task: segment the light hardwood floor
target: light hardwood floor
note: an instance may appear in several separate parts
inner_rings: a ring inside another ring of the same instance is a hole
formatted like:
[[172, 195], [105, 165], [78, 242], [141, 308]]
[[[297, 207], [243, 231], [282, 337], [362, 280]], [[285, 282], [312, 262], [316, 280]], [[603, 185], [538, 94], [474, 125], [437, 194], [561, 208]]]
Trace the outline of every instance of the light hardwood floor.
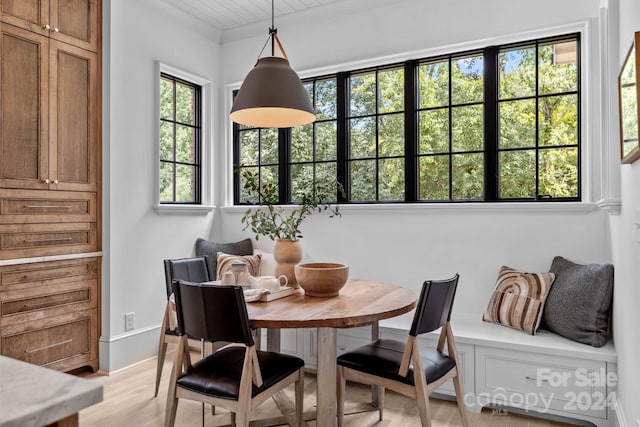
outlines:
[[[80, 375], [102, 384], [104, 388], [104, 399], [101, 403], [88, 408], [80, 412], [80, 425], [84, 427], [94, 426], [98, 427], [129, 426], [139, 427], [164, 426], [164, 412], [173, 351], [169, 351], [167, 355], [158, 397], [154, 399], [155, 373], [156, 360], [152, 359], [113, 374], [109, 376], [98, 373]], [[413, 401], [388, 390], [385, 396], [384, 421], [378, 422], [378, 411], [367, 412], [345, 416], [345, 426], [350, 427], [376, 426], [381, 427], [408, 427], [420, 425], [417, 407]], [[571, 425], [511, 413], [501, 414], [485, 408], [480, 414], [469, 412], [469, 420], [472, 427], [556, 427]], [[460, 417], [454, 402], [432, 398], [430, 401], [433, 427], [448, 427], [460, 426]], [[176, 427], [201, 427], [202, 408], [200, 403], [181, 400], [178, 405]], [[350, 383], [346, 386], [348, 400], [365, 403], [370, 397], [370, 388]], [[315, 375], [307, 374], [305, 378], [305, 411], [311, 411], [315, 404]], [[252, 413], [252, 419], [280, 416], [281, 414], [274, 402], [270, 399]], [[210, 410], [206, 411], [205, 426], [221, 425], [229, 422], [229, 413], [222, 409], [217, 409], [216, 415], [212, 415]], [[292, 402], [294, 389], [292, 385], [286, 391]], [[315, 426], [315, 420], [307, 422], [310, 427]], [[198, 357], [197, 353], [193, 353], [194, 360]]]

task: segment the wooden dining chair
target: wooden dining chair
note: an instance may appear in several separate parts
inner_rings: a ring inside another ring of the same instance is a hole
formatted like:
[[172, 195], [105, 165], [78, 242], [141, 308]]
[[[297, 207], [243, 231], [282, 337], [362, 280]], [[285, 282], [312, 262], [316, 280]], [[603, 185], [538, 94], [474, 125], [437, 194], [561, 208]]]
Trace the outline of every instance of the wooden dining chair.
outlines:
[[[383, 420], [384, 393], [387, 388], [416, 400], [422, 426], [431, 426], [429, 396], [432, 392], [449, 379], [453, 380], [458, 408], [462, 418], [462, 425], [468, 427], [468, 423], [454, 337], [451, 329], [450, 318], [459, 275], [457, 273], [453, 278], [446, 280], [424, 282], [406, 343], [390, 339], [379, 339], [369, 344], [346, 353], [337, 358], [337, 374], [338, 426], [342, 426], [344, 419], [344, 404], [346, 385], [346, 380], [379, 386], [378, 398], [379, 420]], [[418, 335], [436, 330], [442, 328], [436, 349], [420, 349], [417, 340]], [[445, 341], [447, 345], [446, 355], [444, 351]]]
[[[207, 256], [201, 256], [199, 257], [176, 259], [170, 259], [164, 260], [165, 280], [167, 300], [162, 323], [159, 342], [155, 390], [155, 396], [157, 397], [168, 344], [178, 344], [179, 337], [175, 329], [174, 314], [174, 310], [170, 301], [173, 290], [172, 282], [175, 280], [185, 280], [193, 282], [203, 282], [213, 280], [213, 275], [210, 269], [210, 264]], [[204, 347], [200, 348], [204, 355]], [[202, 342], [200, 346], [204, 346]]]
[[[176, 352], [167, 401], [165, 427], [174, 426], [179, 398], [193, 400], [225, 408], [231, 411], [236, 426], [245, 427], [249, 425], [249, 416], [251, 411], [278, 391], [295, 382], [296, 425], [302, 425], [303, 407], [304, 361], [297, 357], [274, 352], [257, 351], [251, 329], [243, 292], [240, 286], [205, 285], [183, 281], [176, 281], [174, 287], [180, 343]], [[223, 341], [241, 345], [228, 345], [192, 364], [188, 349], [187, 335], [212, 342]]]

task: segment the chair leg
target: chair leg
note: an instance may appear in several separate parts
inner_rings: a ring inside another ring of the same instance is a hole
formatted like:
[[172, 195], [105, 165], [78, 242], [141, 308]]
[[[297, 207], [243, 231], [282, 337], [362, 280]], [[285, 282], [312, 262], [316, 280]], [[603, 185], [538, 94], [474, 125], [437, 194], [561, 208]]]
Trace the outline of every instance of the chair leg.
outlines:
[[304, 368], [299, 369], [299, 377], [295, 384], [295, 395], [296, 417], [296, 422], [298, 427], [301, 427], [303, 424], [303, 412], [304, 390]]
[[422, 395], [417, 395], [417, 404], [421, 421], [421, 427], [431, 427], [431, 414], [429, 400], [428, 396]]
[[337, 382], [336, 386], [337, 398], [337, 426], [342, 427], [344, 422], [344, 403], [346, 387], [346, 381], [344, 377], [344, 367], [340, 366], [337, 366]]
[[233, 427], [237, 426], [236, 425], [236, 416], [235, 412], [231, 412], [230, 415], [230, 425]]
[[156, 380], [155, 387], [155, 392], [154, 397], [158, 396], [159, 387], [161, 379], [163, 367], [164, 365], [167, 348], [167, 344], [165, 341], [165, 333], [161, 332], [160, 342], [158, 351], [157, 364]]
[[182, 362], [184, 359], [184, 352], [185, 342], [181, 340], [176, 351], [176, 355], [172, 369], [166, 405], [165, 422], [165, 427], [172, 427], [175, 425], [175, 421], [178, 403], [178, 399], [176, 396], [177, 380], [181, 373], [183, 368]]
[[462, 384], [461, 379], [459, 373], [459, 369], [457, 374], [453, 379], [453, 381], [455, 392], [457, 404], [462, 419], [462, 423], [463, 427], [468, 427], [469, 425], [466, 406], [464, 402], [464, 396]]
[[378, 404], [379, 420], [381, 421], [383, 420], [384, 402], [385, 392], [385, 388], [382, 386], [378, 386]]

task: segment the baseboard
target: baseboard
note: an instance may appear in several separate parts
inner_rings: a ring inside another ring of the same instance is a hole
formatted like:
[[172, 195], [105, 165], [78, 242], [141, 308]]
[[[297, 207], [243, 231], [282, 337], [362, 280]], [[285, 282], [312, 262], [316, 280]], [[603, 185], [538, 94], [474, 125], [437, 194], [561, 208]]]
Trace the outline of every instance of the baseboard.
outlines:
[[109, 337], [100, 337], [99, 344], [100, 370], [104, 371], [109, 374], [153, 357], [157, 356], [158, 343], [161, 326], [158, 325], [148, 327], [135, 330]]

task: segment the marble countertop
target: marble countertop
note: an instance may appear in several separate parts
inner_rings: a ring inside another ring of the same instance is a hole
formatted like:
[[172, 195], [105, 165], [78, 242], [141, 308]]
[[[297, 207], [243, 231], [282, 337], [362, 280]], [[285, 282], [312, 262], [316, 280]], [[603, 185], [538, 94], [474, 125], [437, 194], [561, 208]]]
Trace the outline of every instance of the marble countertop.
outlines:
[[0, 427], [18, 427], [41, 426], [49, 424], [72, 415], [87, 407], [99, 402], [103, 399], [102, 385], [89, 380], [9, 358], [0, 355]]

